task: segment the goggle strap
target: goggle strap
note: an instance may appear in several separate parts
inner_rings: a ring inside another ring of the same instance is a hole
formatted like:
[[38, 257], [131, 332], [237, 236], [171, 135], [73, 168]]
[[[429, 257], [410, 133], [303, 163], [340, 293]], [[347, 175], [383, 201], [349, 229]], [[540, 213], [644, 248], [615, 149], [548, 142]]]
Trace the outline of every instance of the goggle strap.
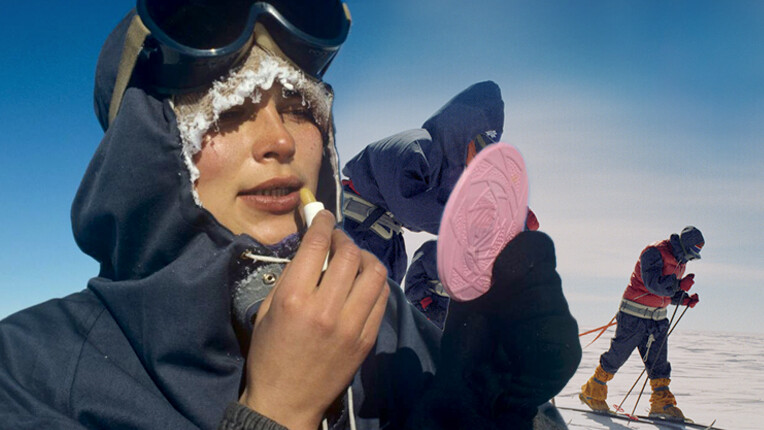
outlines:
[[264, 25], [259, 22], [255, 24], [254, 31], [254, 43], [269, 53], [287, 61], [291, 65], [300, 71], [302, 69], [292, 61], [281, 49], [272, 37]]
[[122, 53], [119, 64], [117, 76], [113, 90], [109, 108], [108, 124], [111, 125], [119, 110], [124, 93], [128, 85], [139, 56], [143, 48], [144, 43], [150, 32], [137, 14], [133, 18], [127, 31]]

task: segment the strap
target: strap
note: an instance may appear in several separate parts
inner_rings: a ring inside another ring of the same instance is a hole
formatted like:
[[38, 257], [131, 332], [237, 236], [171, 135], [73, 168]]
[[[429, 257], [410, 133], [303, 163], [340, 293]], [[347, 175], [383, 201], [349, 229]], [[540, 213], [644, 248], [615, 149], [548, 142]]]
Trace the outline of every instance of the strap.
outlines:
[[[392, 214], [360, 197], [352, 192], [343, 191], [342, 214], [346, 217], [355, 221], [362, 225], [356, 228], [358, 231], [369, 230], [386, 240], [391, 239], [395, 233], [401, 234], [402, 225], [393, 218]], [[381, 209], [381, 214], [377, 211]]]
[[385, 208], [376, 207], [356, 229], [358, 231], [364, 231], [370, 229], [372, 225], [378, 221], [386, 212]]
[[648, 319], [657, 321], [662, 320], [667, 318], [667, 312], [666, 308], [660, 308], [647, 306], [625, 299], [623, 299], [620, 305], [619, 310], [629, 315], [644, 319]]
[[119, 110], [123, 96], [131, 77], [139, 55], [143, 48], [144, 41], [150, 32], [145, 26], [137, 13], [133, 18], [127, 31], [125, 42], [119, 64], [118, 73], [113, 90], [109, 108], [109, 116], [108, 121], [110, 126], [111, 125]]

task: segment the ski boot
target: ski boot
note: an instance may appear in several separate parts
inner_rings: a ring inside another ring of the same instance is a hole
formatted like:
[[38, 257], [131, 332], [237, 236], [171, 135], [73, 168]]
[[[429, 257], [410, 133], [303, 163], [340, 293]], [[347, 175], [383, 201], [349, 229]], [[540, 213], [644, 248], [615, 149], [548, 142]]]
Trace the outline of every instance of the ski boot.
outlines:
[[607, 387], [606, 383], [612, 379], [614, 375], [605, 371], [601, 366], [598, 366], [595, 371], [594, 375], [582, 387], [582, 391], [579, 395], [580, 400], [595, 412], [612, 413], [606, 401], [607, 393]]
[[670, 382], [670, 378], [658, 378], [656, 379], [651, 379], [650, 382], [652, 389], [652, 393], [650, 398], [651, 406], [649, 417], [673, 421], [684, 422], [686, 419], [681, 410], [676, 406], [677, 402], [674, 396], [670, 391], [668, 386]]

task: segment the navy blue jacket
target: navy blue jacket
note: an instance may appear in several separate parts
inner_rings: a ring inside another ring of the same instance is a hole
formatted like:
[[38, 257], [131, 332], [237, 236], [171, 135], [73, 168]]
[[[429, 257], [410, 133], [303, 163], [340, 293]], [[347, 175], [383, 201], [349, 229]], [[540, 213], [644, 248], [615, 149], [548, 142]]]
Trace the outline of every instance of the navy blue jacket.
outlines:
[[504, 105], [498, 85], [490, 80], [472, 85], [455, 96], [423, 123], [422, 128], [405, 131], [370, 144], [343, 166], [343, 174], [351, 180], [354, 188], [364, 199], [392, 213], [396, 220], [412, 231], [425, 231], [437, 235], [443, 210], [450, 194], [466, 164], [468, 143], [482, 133], [488, 141], [497, 142], [503, 133]]
[[[85, 290], [19, 312], [0, 322], [0, 421], [2, 428], [33, 429], [129, 428], [134, 429], [216, 429], [228, 404], [239, 399], [244, 373], [248, 333], [232, 316], [232, 293], [236, 285], [261, 264], [242, 257], [244, 251], [287, 258], [292, 255], [278, 255], [246, 235], [235, 235], [218, 223], [210, 213], [194, 203], [188, 169], [184, 165], [176, 120], [168, 100], [153, 95], [136, 85], [129, 87], [115, 121], [107, 127], [107, 112], [129, 15], [108, 38], [100, 57], [96, 76], [95, 103], [105, 134], [85, 174], [72, 207], [72, 221], [75, 238], [80, 248], [100, 263], [100, 273], [89, 281]], [[384, 425], [396, 428], [432, 375], [441, 333], [407, 303], [399, 287], [393, 285], [377, 343], [353, 379], [354, 412], [359, 429], [377, 429]], [[323, 169], [317, 196], [332, 211], [338, 187], [338, 173]]]

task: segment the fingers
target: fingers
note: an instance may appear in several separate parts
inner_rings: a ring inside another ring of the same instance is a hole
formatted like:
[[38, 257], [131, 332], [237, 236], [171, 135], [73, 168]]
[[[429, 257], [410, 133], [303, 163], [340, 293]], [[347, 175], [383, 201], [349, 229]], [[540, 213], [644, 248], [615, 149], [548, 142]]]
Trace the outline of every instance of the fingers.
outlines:
[[385, 281], [382, 289], [365, 323], [360, 336], [361, 341], [365, 346], [367, 351], [371, 348], [376, 340], [380, 325], [385, 313], [388, 297], [390, 293], [389, 284]]
[[305, 233], [300, 246], [295, 256], [288, 265], [280, 280], [277, 294], [291, 295], [293, 293], [300, 295], [306, 295], [314, 292], [322, 273], [323, 263], [330, 248], [335, 222], [334, 216], [328, 210], [321, 210], [314, 218], [312, 224]]
[[336, 229], [332, 235], [332, 253], [329, 265], [318, 289], [315, 293], [320, 300], [324, 300], [328, 307], [327, 311], [334, 313], [340, 312], [352, 288], [361, 268], [362, 252], [343, 231]]
[[[288, 264], [274, 288], [261, 305], [256, 324], [275, 306], [279, 315], [284, 312], [305, 317], [312, 314], [315, 321], [326, 321], [326, 326], [340, 328], [346, 341], [353, 342], [360, 340], [362, 348], [373, 345], [380, 324], [383, 317], [389, 293], [386, 269], [373, 254], [362, 250], [342, 231], [334, 228], [334, 218], [328, 211], [321, 211], [316, 216], [293, 260]], [[327, 270], [322, 274], [322, 266], [330, 246], [332, 251]]]
[[389, 288], [387, 282], [387, 272], [385, 268], [373, 254], [363, 251], [361, 261], [361, 270], [348, 296], [346, 304], [343, 310], [343, 318], [360, 332], [365, 329], [365, 326], [371, 323], [374, 327], [378, 327], [379, 321], [375, 324], [371, 321], [375, 318], [381, 320], [389, 293]]

